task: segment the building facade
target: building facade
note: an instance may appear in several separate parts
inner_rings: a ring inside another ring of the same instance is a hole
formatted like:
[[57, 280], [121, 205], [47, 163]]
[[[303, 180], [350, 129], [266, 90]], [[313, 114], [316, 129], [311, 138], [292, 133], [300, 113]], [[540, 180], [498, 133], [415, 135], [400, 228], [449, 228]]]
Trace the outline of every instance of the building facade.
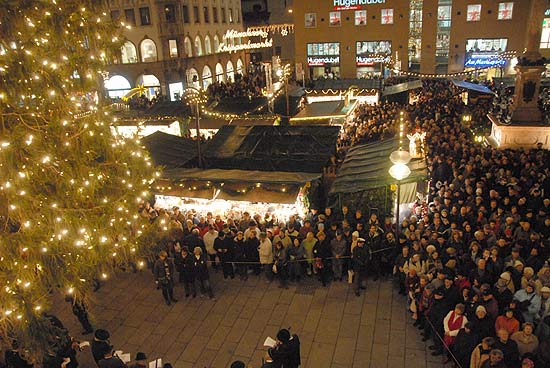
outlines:
[[[335, 76], [346, 78], [374, 77], [389, 74], [389, 69], [430, 74], [456, 73], [477, 68], [492, 68], [484, 72], [491, 76], [499, 76], [513, 73], [514, 60], [502, 53], [509, 51], [522, 52], [525, 46], [526, 33], [525, 20], [528, 15], [531, 1], [548, 1], [543, 0], [341, 0], [294, 0], [295, 31], [295, 61], [306, 70], [306, 78], [312, 79]], [[546, 48], [550, 49], [550, 11], [547, 18]], [[540, 13], [541, 24], [546, 16]]]
[[240, 0], [110, 0], [111, 19], [119, 20], [127, 26], [124, 33], [127, 39], [115, 63], [108, 67], [109, 79], [105, 82], [110, 97], [120, 97], [136, 86], [145, 86], [148, 98], [160, 94], [167, 96], [172, 100], [178, 100], [186, 87], [205, 88], [214, 81], [233, 81], [235, 73], [246, 73], [246, 60], [243, 52], [219, 52], [219, 48], [222, 43], [237, 45], [245, 41], [239, 38], [224, 39], [224, 34], [229, 30], [242, 31], [242, 17]]

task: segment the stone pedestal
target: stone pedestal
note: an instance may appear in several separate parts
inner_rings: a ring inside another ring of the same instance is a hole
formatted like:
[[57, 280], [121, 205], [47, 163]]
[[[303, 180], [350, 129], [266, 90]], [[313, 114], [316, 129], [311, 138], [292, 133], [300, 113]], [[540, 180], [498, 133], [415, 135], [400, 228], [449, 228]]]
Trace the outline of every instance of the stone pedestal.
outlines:
[[544, 65], [522, 66], [519, 65], [515, 67], [517, 72], [514, 101], [512, 108], [512, 122], [517, 122], [523, 124], [533, 122], [540, 122], [542, 119], [542, 114], [538, 107], [538, 101], [541, 77], [542, 74], [546, 69]]
[[507, 149], [505, 148], [515, 149], [522, 148], [526, 149], [537, 148], [537, 144], [542, 143], [544, 149], [550, 149], [550, 126], [540, 124], [520, 125], [512, 124], [508, 125], [503, 123], [497, 118], [490, 114], [488, 116], [492, 123], [491, 135], [488, 139], [489, 144], [496, 148]]

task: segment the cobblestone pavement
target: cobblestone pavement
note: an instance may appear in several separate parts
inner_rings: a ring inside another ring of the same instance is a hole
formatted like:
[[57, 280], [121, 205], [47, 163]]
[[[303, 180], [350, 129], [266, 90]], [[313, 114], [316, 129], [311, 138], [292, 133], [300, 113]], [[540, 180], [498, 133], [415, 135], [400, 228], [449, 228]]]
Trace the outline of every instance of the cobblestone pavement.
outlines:
[[[405, 310], [405, 299], [394, 290], [389, 280], [374, 282], [370, 280], [366, 292], [357, 298], [347, 283], [337, 281], [324, 289], [318, 281], [308, 280], [299, 285], [292, 285], [287, 289], [280, 289], [276, 282], [269, 284], [263, 279], [252, 276], [247, 281], [225, 280], [218, 274], [211, 274], [216, 300], [205, 298], [185, 299], [181, 285], [176, 285], [175, 296], [180, 302], [168, 306], [164, 303], [160, 290], [156, 290], [150, 272], [143, 271], [136, 274], [121, 274], [109, 280], [93, 297], [91, 310], [94, 316], [93, 326], [109, 330], [115, 348], [132, 353], [132, 359], [139, 350], [145, 352], [149, 358], [159, 357], [177, 368], [192, 367], [228, 367], [233, 360], [240, 359], [254, 368], [260, 367], [265, 350], [262, 345], [266, 336], [274, 337], [280, 328], [291, 328], [291, 332], [298, 334], [302, 343], [302, 367], [310, 368], [335, 367], [387, 368], [422, 368], [441, 367], [441, 358], [432, 358]], [[80, 336], [81, 326], [71, 313], [69, 304], [59, 298], [53, 310], [77, 338], [90, 341], [93, 335]], [[95, 367], [88, 347], [79, 356], [80, 366], [86, 368]]]

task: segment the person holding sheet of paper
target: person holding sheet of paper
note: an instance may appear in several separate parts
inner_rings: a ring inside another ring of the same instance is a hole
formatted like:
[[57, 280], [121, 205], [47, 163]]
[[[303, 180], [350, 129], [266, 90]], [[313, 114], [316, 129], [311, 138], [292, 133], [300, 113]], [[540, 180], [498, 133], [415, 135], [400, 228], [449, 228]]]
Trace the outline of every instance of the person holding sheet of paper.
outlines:
[[275, 346], [269, 348], [267, 353], [268, 357], [266, 364], [264, 364], [264, 368], [297, 368], [301, 365], [300, 348], [300, 340], [296, 334], [291, 335], [288, 329], [281, 329], [277, 334], [277, 340]]

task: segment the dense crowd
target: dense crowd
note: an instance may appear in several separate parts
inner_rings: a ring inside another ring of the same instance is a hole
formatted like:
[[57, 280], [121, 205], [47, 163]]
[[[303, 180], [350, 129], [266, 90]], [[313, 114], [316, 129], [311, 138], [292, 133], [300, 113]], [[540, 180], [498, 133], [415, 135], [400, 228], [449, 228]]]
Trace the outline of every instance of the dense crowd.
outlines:
[[[305, 277], [317, 277], [323, 285], [342, 280], [355, 283], [354, 290], [359, 296], [367, 272], [375, 278], [392, 274], [401, 293], [407, 296], [410, 311], [425, 340], [432, 339], [433, 355], [443, 355], [460, 367], [548, 367], [550, 362], [550, 244], [549, 154], [547, 150], [498, 150], [476, 143], [461, 120], [466, 111], [484, 117], [491, 104], [482, 103], [466, 108], [459, 94], [445, 81], [425, 81], [416, 104], [403, 107], [412, 125], [426, 132], [427, 160], [431, 177], [428, 201], [416, 203], [410, 216], [401, 223], [399, 238], [395, 238], [395, 228], [390, 218], [379, 219], [375, 213], [363, 217], [362, 210], [351, 211], [346, 207], [334, 211], [328, 207], [320, 214], [314, 209], [304, 218], [293, 217], [280, 221], [269, 214], [232, 213], [224, 217], [212, 213], [198, 214], [192, 212], [143, 210], [145, 215], [162, 216], [182, 229], [180, 235], [166, 244], [166, 252], [175, 259], [171, 272], [181, 271], [179, 280], [186, 284], [186, 296], [195, 297], [194, 279], [199, 279], [200, 292], [212, 297], [212, 288], [200, 281], [206, 277], [197, 267], [195, 259], [222, 272], [226, 278], [238, 277], [244, 280], [253, 275], [263, 275], [269, 283], [275, 279], [284, 287]], [[399, 105], [382, 105], [366, 108], [365, 121], [377, 121], [375, 117], [395, 115]], [[352, 145], [360, 141], [354, 133]]]
[[398, 113], [403, 109], [400, 105], [396, 103], [383, 102], [373, 105], [365, 103], [357, 107], [353, 118], [344, 124], [339, 134], [338, 141], [338, 146], [344, 150], [349, 147], [353, 146], [357, 144], [372, 142], [383, 140], [394, 136], [397, 130], [396, 120]]
[[217, 81], [209, 85], [206, 91], [209, 101], [219, 101], [225, 98], [232, 97], [258, 97], [262, 96], [262, 90], [265, 86], [265, 73], [262, 73], [262, 68], [257, 72], [244, 75], [239, 74], [235, 74], [235, 81]]

